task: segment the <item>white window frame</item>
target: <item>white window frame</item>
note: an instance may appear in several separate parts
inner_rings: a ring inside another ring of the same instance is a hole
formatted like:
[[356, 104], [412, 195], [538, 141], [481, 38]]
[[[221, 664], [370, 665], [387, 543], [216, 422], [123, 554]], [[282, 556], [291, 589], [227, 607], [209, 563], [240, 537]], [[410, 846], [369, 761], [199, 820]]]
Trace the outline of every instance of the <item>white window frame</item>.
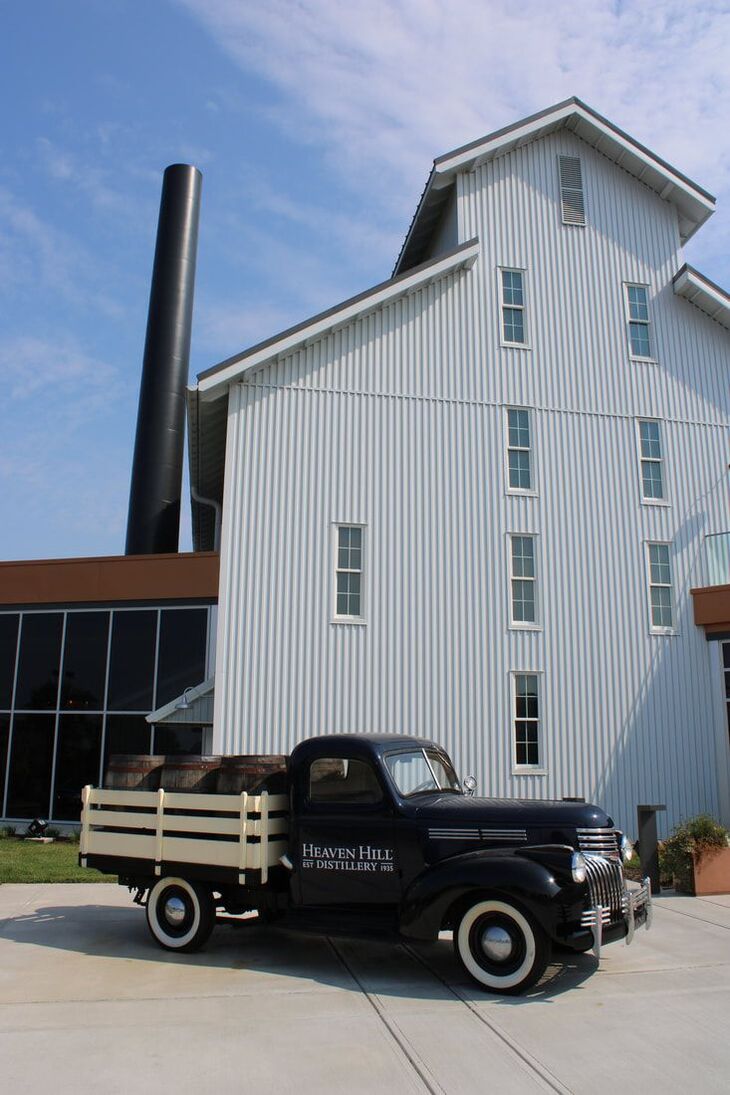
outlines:
[[[507, 534], [508, 570], [509, 628], [513, 630], [528, 631], [538, 631], [542, 629], [540, 609], [541, 608], [540, 593], [539, 535], [533, 532], [511, 532]], [[514, 608], [513, 587], [514, 581], [533, 581], [535, 613], [535, 621], [525, 621], [515, 620], [513, 613]], [[531, 539], [533, 544], [533, 553], [534, 575], [532, 579], [513, 574], [513, 539], [517, 537]]]
[[[547, 776], [548, 770], [545, 761], [545, 725], [543, 671], [528, 668], [510, 671], [510, 733], [512, 766], [511, 771], [513, 776]], [[523, 721], [538, 721], [538, 764], [518, 764], [517, 756], [516, 724], [518, 720], [516, 703], [517, 699], [516, 680], [518, 676], [535, 676], [537, 680], [538, 720], [519, 720]]]
[[724, 652], [725, 648], [730, 649], [730, 640], [725, 639], [718, 642], [719, 652], [720, 676], [722, 704], [725, 717], [725, 728], [726, 740], [730, 746], [730, 697], [728, 694], [728, 678], [730, 678], [730, 668], [725, 668], [724, 657]]
[[[509, 405], [504, 407], [504, 453], [505, 485], [506, 493], [526, 497], [532, 497], [537, 496], [537, 474], [533, 409], [528, 407], [513, 405]], [[530, 475], [531, 485], [529, 489], [512, 486], [510, 482], [509, 455], [511, 451], [522, 452], [528, 452], [530, 460]], [[529, 448], [514, 446], [510, 445], [509, 422], [510, 411], [523, 412], [528, 415]]]
[[[332, 522], [332, 611], [331, 624], [366, 625], [366, 585], [367, 563], [367, 526], [364, 522], [339, 520]], [[339, 572], [360, 573], [360, 615], [340, 615], [337, 610], [337, 576]], [[359, 528], [362, 534], [361, 545], [361, 565], [360, 572], [339, 567], [339, 532], [340, 528]]]
[[[672, 555], [672, 545], [671, 541], [647, 540], [644, 544], [646, 584], [649, 627], [650, 634], [657, 635], [673, 636], [678, 634], [676, 623], [677, 618], [676, 609], [674, 561]], [[672, 616], [672, 626], [654, 624], [652, 606], [651, 592], [653, 587], [660, 588], [668, 588], [670, 592], [670, 605]], [[670, 573], [670, 579], [669, 584], [652, 582], [650, 551], [651, 546], [662, 546], [668, 548], [668, 558]]]
[[[505, 347], [520, 349], [530, 349], [530, 326], [528, 306], [527, 270], [518, 266], [511, 266], [503, 265], [497, 267], [498, 294], [499, 304], [499, 322], [500, 344]], [[503, 272], [518, 273], [522, 276], [522, 286], [523, 302], [522, 306], [506, 303], [503, 296]], [[516, 309], [522, 311], [524, 342], [519, 342], [508, 341], [505, 337], [504, 308]]]
[[[655, 345], [656, 347], [654, 326], [652, 318], [652, 311], [649, 296], [650, 288], [649, 284], [636, 281], [624, 281], [623, 286], [624, 312], [625, 318], [627, 345], [630, 359], [641, 362], [656, 363]], [[629, 288], [640, 288], [646, 290], [647, 320], [637, 320], [631, 317], [629, 298]], [[648, 334], [649, 348], [649, 355], [640, 355], [633, 352], [630, 323], [640, 323], [645, 326]]]
[[[636, 447], [638, 463], [639, 488], [641, 503], [650, 506], [668, 507], [670, 504], [667, 479], [667, 467], [665, 449], [663, 422], [659, 419], [643, 416], [636, 419]], [[644, 492], [643, 464], [645, 461], [649, 463], [659, 463], [661, 471], [663, 498], [648, 497]], [[642, 450], [641, 423], [655, 423], [659, 428], [659, 435], [660, 455], [659, 459], [652, 457], [645, 457]]]

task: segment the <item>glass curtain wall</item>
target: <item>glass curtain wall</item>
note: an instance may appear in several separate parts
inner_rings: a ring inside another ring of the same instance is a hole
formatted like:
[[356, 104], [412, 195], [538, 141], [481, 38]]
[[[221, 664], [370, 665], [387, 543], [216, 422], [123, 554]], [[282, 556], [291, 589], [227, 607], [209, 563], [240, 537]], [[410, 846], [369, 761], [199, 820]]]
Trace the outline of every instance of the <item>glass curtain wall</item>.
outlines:
[[149, 726], [145, 715], [205, 679], [209, 622], [209, 607], [163, 607], [0, 612], [0, 810], [3, 817], [22, 820], [39, 816], [61, 821], [79, 820], [81, 786], [89, 783], [100, 786], [109, 755], [116, 753], [201, 753], [202, 727]]

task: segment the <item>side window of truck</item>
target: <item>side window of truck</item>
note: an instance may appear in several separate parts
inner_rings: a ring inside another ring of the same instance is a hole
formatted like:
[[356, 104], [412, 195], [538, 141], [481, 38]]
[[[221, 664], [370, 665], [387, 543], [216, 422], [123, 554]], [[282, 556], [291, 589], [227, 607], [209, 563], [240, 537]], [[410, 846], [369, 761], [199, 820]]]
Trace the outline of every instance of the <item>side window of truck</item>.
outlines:
[[374, 804], [382, 800], [383, 794], [375, 773], [369, 763], [360, 760], [340, 758], [318, 758], [311, 763], [309, 778], [309, 802], [314, 803]]

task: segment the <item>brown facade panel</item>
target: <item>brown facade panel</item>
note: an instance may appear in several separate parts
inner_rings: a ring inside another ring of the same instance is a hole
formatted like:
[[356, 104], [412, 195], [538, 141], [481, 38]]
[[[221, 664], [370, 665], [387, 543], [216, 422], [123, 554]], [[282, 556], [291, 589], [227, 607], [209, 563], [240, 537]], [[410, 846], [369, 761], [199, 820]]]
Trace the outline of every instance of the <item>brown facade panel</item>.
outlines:
[[708, 633], [725, 630], [730, 630], [730, 585], [717, 586], [692, 589], [692, 593], [694, 605], [694, 618], [696, 625], [705, 627]]
[[203, 600], [213, 602], [218, 600], [219, 556], [218, 552], [202, 552], [159, 555], [125, 556], [49, 560], [0, 562], [0, 606], [130, 602]]

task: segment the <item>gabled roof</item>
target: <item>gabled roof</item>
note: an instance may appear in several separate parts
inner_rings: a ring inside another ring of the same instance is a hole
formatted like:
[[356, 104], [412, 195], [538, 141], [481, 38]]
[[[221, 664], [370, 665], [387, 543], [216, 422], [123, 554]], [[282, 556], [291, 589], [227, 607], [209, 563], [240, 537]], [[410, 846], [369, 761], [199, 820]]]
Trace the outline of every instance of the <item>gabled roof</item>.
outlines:
[[724, 327], [730, 330], [730, 295], [691, 266], [685, 264], [674, 277], [672, 283], [675, 294], [682, 296]]
[[361, 317], [398, 298], [421, 288], [436, 279], [459, 268], [471, 266], [479, 253], [478, 239], [472, 239], [442, 254], [304, 321], [198, 374], [197, 390], [203, 400], [216, 399], [228, 385], [252, 370], [268, 363], [281, 355], [290, 353], [312, 339], [321, 337], [334, 329]]
[[433, 167], [394, 269], [395, 275], [419, 262], [455, 176], [562, 128], [568, 129], [653, 190], [660, 197], [671, 202], [677, 208], [681, 241], [685, 243], [714, 211], [715, 201], [713, 196], [576, 97], [572, 97], [522, 120], [436, 158]]
[[[223, 490], [229, 385], [271, 362], [281, 355], [291, 353], [313, 339], [318, 338], [399, 298], [420, 289], [446, 274], [473, 265], [479, 252], [479, 241], [474, 239], [384, 282], [254, 346], [199, 374], [197, 384], [187, 390], [190, 485], [198, 495], [222, 503]], [[192, 499], [192, 530], [195, 551], [212, 550], [214, 546], [214, 515], [211, 507]]]

